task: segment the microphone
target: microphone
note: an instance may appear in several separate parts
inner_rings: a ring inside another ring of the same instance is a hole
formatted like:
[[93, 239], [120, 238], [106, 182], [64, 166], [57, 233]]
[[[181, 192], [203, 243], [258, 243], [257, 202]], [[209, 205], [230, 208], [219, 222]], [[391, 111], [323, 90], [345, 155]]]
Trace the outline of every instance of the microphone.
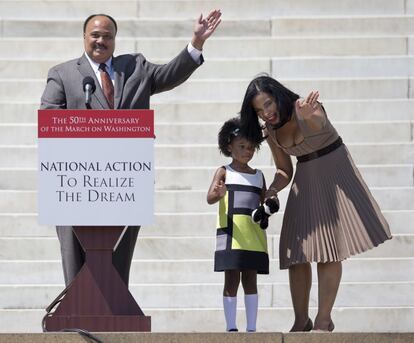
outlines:
[[94, 92], [96, 89], [95, 81], [94, 80], [91, 76], [88, 76], [83, 79], [83, 89], [85, 93], [85, 103], [88, 108], [90, 107], [91, 96]]

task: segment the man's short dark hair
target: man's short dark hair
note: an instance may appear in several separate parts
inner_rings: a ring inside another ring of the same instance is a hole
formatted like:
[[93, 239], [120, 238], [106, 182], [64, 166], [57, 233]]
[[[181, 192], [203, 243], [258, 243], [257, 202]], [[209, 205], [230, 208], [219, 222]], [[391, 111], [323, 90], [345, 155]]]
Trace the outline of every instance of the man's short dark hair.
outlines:
[[89, 21], [95, 17], [100, 16], [106, 17], [107, 18], [112, 21], [115, 27], [115, 33], [117, 33], [117, 24], [114, 18], [109, 15], [105, 14], [93, 14], [86, 18], [86, 20], [84, 22], [83, 29], [83, 33], [87, 32], [86, 31], [86, 27]]

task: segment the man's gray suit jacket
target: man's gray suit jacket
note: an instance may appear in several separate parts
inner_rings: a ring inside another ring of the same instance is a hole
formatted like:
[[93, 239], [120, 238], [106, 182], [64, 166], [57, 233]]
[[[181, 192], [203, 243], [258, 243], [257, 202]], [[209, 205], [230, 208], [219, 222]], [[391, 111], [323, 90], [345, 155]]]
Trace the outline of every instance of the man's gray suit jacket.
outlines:
[[[187, 79], [203, 62], [203, 56], [200, 57], [200, 64], [196, 63], [185, 48], [181, 53], [168, 63], [163, 65], [158, 65], [148, 62], [142, 54], [129, 54], [117, 56], [112, 59], [114, 76], [114, 109], [148, 109], [150, 104], [150, 96], [154, 94], [169, 90], [179, 85]], [[86, 109], [83, 87], [83, 81], [85, 77], [90, 76], [95, 80], [96, 89], [91, 98], [91, 109], [110, 109], [94, 72], [87, 58], [84, 54], [82, 57], [60, 64], [51, 68], [48, 73], [47, 84], [41, 99], [41, 109]], [[57, 232], [61, 247], [62, 261], [66, 286], [70, 283], [81, 268], [84, 261], [83, 251], [70, 227], [57, 227]], [[113, 257], [113, 262], [125, 283], [128, 285], [131, 262], [139, 227], [129, 227], [119, 245]]]
[[[196, 63], [185, 48], [181, 53], [167, 64], [159, 65], [148, 62], [142, 54], [131, 54], [121, 55], [113, 58], [114, 84], [114, 109], [148, 109], [151, 95], [172, 89], [185, 81], [200, 64]], [[108, 109], [109, 107], [95, 74], [85, 55], [81, 57], [58, 65], [51, 68], [48, 75], [47, 84], [41, 99], [41, 109], [86, 109], [83, 87], [83, 79], [88, 76], [93, 77], [97, 86], [91, 100], [91, 109]]]

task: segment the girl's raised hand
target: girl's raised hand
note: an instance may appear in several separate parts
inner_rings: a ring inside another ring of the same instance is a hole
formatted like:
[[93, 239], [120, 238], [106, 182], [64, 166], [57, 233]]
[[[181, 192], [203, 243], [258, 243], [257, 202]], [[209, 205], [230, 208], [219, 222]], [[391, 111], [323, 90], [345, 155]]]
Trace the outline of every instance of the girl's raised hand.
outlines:
[[227, 192], [227, 188], [224, 181], [223, 180], [219, 180], [214, 186], [213, 191], [217, 197], [221, 198], [220, 199], [225, 196], [226, 192]]

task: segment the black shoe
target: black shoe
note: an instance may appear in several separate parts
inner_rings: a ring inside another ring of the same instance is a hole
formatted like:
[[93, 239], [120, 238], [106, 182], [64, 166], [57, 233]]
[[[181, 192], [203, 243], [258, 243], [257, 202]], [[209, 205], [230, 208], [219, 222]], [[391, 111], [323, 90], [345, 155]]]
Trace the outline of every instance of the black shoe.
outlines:
[[306, 322], [304, 327], [302, 328], [304, 329], [295, 329], [294, 331], [293, 327], [289, 332], [308, 332], [312, 330], [313, 328], [313, 323], [311, 319], [309, 317], [308, 320]]
[[238, 332], [238, 329], [236, 328], [234, 328], [227, 331], [228, 332]]
[[311, 319], [309, 318], [305, 325], [305, 326], [303, 330], [305, 332], [310, 332], [313, 328], [313, 323]]

